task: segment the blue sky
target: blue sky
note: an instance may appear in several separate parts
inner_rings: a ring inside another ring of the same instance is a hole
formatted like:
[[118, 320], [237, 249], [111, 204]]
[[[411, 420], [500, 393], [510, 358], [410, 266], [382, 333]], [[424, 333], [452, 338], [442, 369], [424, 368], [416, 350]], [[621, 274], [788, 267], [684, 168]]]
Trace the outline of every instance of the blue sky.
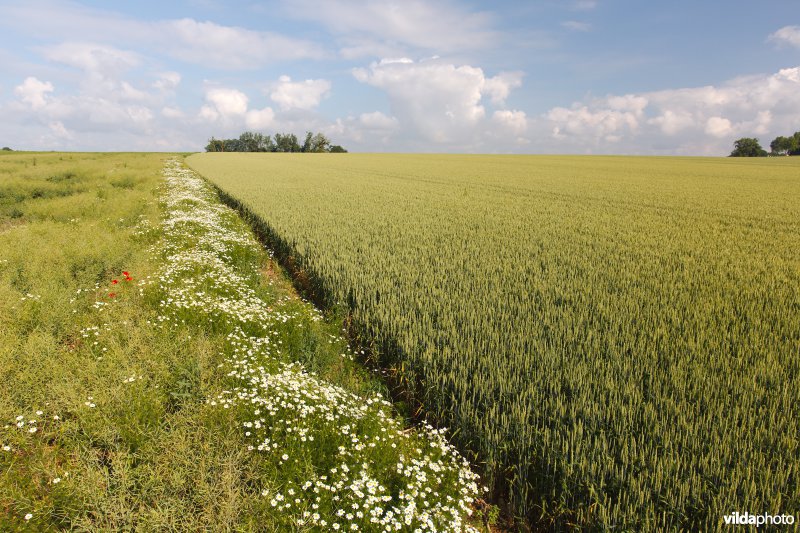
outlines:
[[249, 129], [267, 133], [319, 131], [353, 151], [673, 154], [686, 155], [727, 155], [735, 138], [755, 135], [767, 146], [773, 137], [800, 130], [800, 20], [796, 0], [660, 2], [599, 0], [462, 2], [347, 0], [271, 2], [224, 2], [213, 0], [119, 3], [36, 0], [28, 2], [0, 2], [0, 114], [0, 144], [20, 149], [73, 150], [201, 150], [210, 136], [227, 137]]

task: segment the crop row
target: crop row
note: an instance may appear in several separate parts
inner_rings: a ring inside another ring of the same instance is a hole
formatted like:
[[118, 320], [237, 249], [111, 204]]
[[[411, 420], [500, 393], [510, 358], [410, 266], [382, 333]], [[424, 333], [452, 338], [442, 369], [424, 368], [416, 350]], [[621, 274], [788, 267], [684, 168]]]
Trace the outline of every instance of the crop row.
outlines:
[[300, 269], [310, 274], [318, 294], [329, 305], [347, 305], [362, 337], [370, 340], [382, 361], [411, 389], [431, 420], [449, 426], [462, 447], [470, 451], [517, 516], [539, 524], [639, 529], [712, 529], [733, 509], [773, 512], [800, 508], [800, 424], [795, 413], [800, 400], [800, 190], [795, 161], [750, 162], [703, 159], [349, 155], [339, 158], [236, 154], [191, 155], [189, 164], [249, 210]]

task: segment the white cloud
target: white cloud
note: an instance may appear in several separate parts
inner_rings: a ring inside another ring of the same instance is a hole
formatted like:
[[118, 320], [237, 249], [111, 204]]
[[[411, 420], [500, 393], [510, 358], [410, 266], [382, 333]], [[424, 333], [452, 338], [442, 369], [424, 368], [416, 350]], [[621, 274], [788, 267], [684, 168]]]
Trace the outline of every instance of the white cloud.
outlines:
[[492, 120], [499, 126], [501, 131], [506, 131], [516, 136], [523, 135], [527, 130], [528, 126], [526, 113], [524, 111], [514, 110], [496, 110], [492, 116]]
[[181, 76], [178, 72], [169, 71], [167, 72], [160, 73], [157, 80], [152, 85], [155, 89], [162, 91], [170, 91], [175, 89], [180, 84]]
[[561, 22], [561, 26], [574, 31], [586, 32], [591, 29], [591, 24], [584, 22], [577, 21], [571, 20]]
[[378, 111], [367, 113], [363, 113], [360, 115], [358, 120], [361, 126], [368, 129], [383, 130], [390, 130], [395, 129], [398, 125], [397, 119], [393, 117], [390, 117]]
[[201, 108], [201, 117], [212, 120], [223, 119], [229, 119], [238, 116], [242, 116], [247, 112], [248, 102], [248, 97], [243, 93], [235, 89], [225, 88], [213, 88], [206, 91], [205, 99], [209, 103]]
[[518, 72], [503, 72], [491, 78], [485, 78], [483, 85], [482, 92], [490, 97], [492, 104], [497, 105], [503, 105], [511, 90], [521, 87], [523, 74]]
[[[57, 0], [34, 0], [3, 7], [3, 16], [0, 20], [0, 27], [26, 28], [27, 34], [51, 41], [58, 40], [73, 41], [76, 35], [90, 35], [93, 41], [112, 42], [119, 46], [140, 47], [209, 68], [252, 70], [268, 64], [307, 58], [319, 59], [329, 56], [328, 52], [315, 42], [273, 32], [253, 30], [187, 18], [149, 21]], [[73, 60], [66, 49], [54, 49], [54, 60], [77, 63], [73, 65], [83, 69], [97, 61], [105, 64], [114, 59], [130, 60], [132, 57], [115, 57], [114, 48], [106, 47], [111, 56], [85, 54], [78, 44], [72, 43], [77, 53]], [[103, 48], [94, 45], [93, 51], [102, 52]]]
[[676, 153], [722, 155], [730, 151], [731, 142], [738, 136], [767, 136], [763, 141], [768, 144], [770, 137], [792, 133], [800, 121], [800, 66], [781, 70], [773, 75], [759, 75], [736, 78], [718, 86], [672, 89], [634, 95], [617, 96], [613, 95], [575, 103], [569, 108], [559, 107], [551, 109], [543, 117], [557, 143], [553, 146], [578, 147], [598, 151], [620, 152], [619, 144], [625, 143], [624, 153]]
[[[491, 17], [486, 13], [469, 11], [451, 1], [433, 2], [422, 0], [390, 1], [360, 0], [330, 0], [323, 2], [308, 0], [296, 0], [286, 5], [287, 15], [318, 22], [346, 39], [341, 53], [346, 57], [379, 57], [387, 52], [387, 45], [429, 50], [439, 53], [459, 52], [484, 48], [497, 40], [497, 35], [490, 29]], [[351, 43], [354, 38], [358, 44]]]
[[249, 129], [262, 130], [270, 127], [274, 124], [275, 118], [275, 112], [269, 107], [264, 107], [266, 108], [247, 111], [245, 117], [245, 124]]
[[[261, 130], [272, 127], [276, 122], [276, 116], [274, 110], [268, 106], [261, 109], [248, 109], [249, 99], [246, 94], [236, 89], [216, 87], [207, 89], [205, 96], [206, 103], [199, 110], [197, 117], [201, 123], [215, 123], [215, 133], [219, 136], [230, 133], [242, 128]], [[165, 110], [161, 113], [174, 114], [172, 110]]]
[[58, 45], [43, 48], [43, 54], [47, 59], [78, 68], [90, 72], [96, 72], [106, 76], [118, 75], [140, 64], [139, 54], [109, 46], [82, 42], [66, 42]]
[[405, 47], [395, 42], [385, 42], [376, 37], [368, 36], [355, 36], [350, 35], [341, 37], [339, 42], [340, 46], [339, 53], [342, 58], [350, 60], [358, 59], [366, 57], [392, 57], [402, 55]]
[[157, 33], [164, 50], [169, 54], [185, 61], [226, 69], [254, 69], [268, 63], [309, 58], [321, 58], [325, 56], [324, 51], [316, 44], [271, 32], [261, 32], [238, 27], [220, 25], [213, 22], [200, 22], [190, 18], [155, 23], [149, 33]]
[[43, 82], [32, 76], [26, 78], [23, 83], [15, 88], [15, 92], [20, 98], [24, 102], [30, 105], [34, 110], [43, 108], [47, 103], [48, 93], [54, 92], [54, 87], [50, 81]]
[[659, 116], [649, 119], [647, 123], [659, 126], [662, 132], [667, 135], [671, 136], [676, 134], [687, 128], [691, 127], [695, 122], [692, 114], [684, 111], [675, 111], [667, 109]]
[[61, 121], [54, 121], [48, 124], [49, 130], [57, 137], [66, 139], [70, 139], [74, 136], [69, 132]]
[[706, 133], [715, 137], [720, 138], [730, 135], [733, 131], [732, 125], [731, 121], [723, 117], [713, 116], [706, 121], [705, 128]]
[[788, 45], [800, 48], [800, 26], [785, 26], [773, 33], [767, 39], [781, 45]]
[[587, 136], [612, 142], [619, 140], [619, 134], [623, 132], [633, 133], [638, 130], [647, 101], [644, 97], [632, 95], [613, 96], [593, 102], [589, 105], [574, 104], [571, 108], [558, 107], [549, 111], [546, 116], [553, 124], [553, 137], [562, 138], [566, 136]]
[[393, 114], [402, 126], [425, 139], [439, 143], [466, 142], [480, 133], [478, 126], [485, 118], [486, 112], [481, 99], [487, 95], [495, 104], [501, 104], [511, 89], [521, 84], [519, 73], [505, 73], [492, 78], [486, 78], [482, 69], [468, 65], [458, 66], [438, 60], [415, 62], [407, 58], [383, 60], [373, 64], [367, 69], [354, 69], [353, 74], [357, 80], [384, 90], [389, 98]]
[[318, 106], [322, 99], [328, 95], [331, 87], [330, 81], [323, 79], [309, 79], [297, 82], [293, 82], [289, 76], [281, 76], [277, 83], [273, 84], [269, 97], [283, 109], [312, 109]]
[[184, 112], [178, 108], [166, 106], [162, 108], [161, 113], [164, 117], [171, 119], [181, 119], [185, 117]]

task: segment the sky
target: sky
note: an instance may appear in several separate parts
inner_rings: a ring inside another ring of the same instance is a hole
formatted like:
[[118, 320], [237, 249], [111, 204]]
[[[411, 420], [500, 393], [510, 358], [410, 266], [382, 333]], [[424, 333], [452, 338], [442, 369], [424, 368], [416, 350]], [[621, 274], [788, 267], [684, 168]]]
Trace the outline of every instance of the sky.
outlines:
[[245, 131], [296, 133], [319, 132], [354, 152], [546, 153], [726, 156], [739, 137], [757, 137], [766, 148], [774, 137], [800, 131], [800, 11], [795, 0], [723, 0], [654, 2], [617, 0], [438, 1], [434, 0], [295, 0], [280, 2], [196, 0], [120, 2], [45, 0], [0, 2], [0, 145], [22, 150], [202, 151], [210, 137], [233, 138]]

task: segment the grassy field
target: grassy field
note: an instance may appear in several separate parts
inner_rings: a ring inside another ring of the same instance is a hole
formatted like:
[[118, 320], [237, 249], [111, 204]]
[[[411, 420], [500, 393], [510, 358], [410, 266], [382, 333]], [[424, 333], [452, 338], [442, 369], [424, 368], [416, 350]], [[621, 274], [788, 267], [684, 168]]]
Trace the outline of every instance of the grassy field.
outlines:
[[195, 154], [186, 161], [246, 209], [307, 286], [326, 306], [350, 308], [352, 329], [435, 423], [448, 426], [462, 447], [473, 452], [496, 491], [515, 514], [541, 526], [561, 528], [571, 525], [634, 530], [716, 529], [732, 510], [777, 513], [800, 509], [800, 263], [800, 158], [743, 159], [527, 156]]
[[0, 155], [0, 530], [286, 531], [418, 529], [464, 530], [479, 489], [469, 467], [433, 428], [407, 429], [385, 399], [385, 386], [352, 360], [356, 357], [341, 334], [341, 321], [329, 321], [294, 292], [290, 282], [235, 212], [223, 206], [212, 189], [173, 157], [161, 154], [74, 154], [16, 153]]

